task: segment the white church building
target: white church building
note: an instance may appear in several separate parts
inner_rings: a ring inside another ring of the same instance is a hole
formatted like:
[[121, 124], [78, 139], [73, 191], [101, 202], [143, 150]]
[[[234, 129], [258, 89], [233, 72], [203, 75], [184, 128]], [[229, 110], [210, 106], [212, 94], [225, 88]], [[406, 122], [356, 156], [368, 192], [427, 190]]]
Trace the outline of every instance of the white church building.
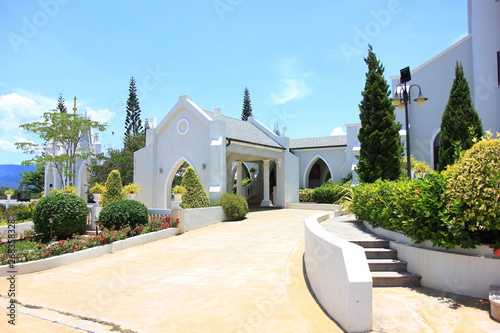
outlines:
[[[288, 203], [298, 202], [298, 188], [315, 188], [330, 178], [336, 183], [352, 172], [356, 183], [356, 156], [360, 149], [357, 137], [361, 124], [346, 125], [346, 135], [296, 139], [277, 135], [254, 117], [244, 121], [222, 115], [220, 107], [210, 111], [203, 110], [188, 96], [181, 96], [177, 102], [159, 124], [147, 132], [146, 147], [135, 153], [135, 169], [134, 179], [144, 190], [137, 198], [148, 206], [156, 208], [171, 208], [171, 185], [180, 166], [186, 162], [195, 169], [211, 200], [216, 202], [223, 193], [231, 192], [235, 177], [237, 181], [237, 193], [249, 198], [256, 197], [262, 206], [284, 206]], [[468, 35], [411, 72], [412, 79], [407, 85], [417, 84], [428, 99], [424, 105], [409, 104], [410, 137], [412, 144], [410, 153], [417, 159], [424, 161], [435, 167], [439, 141], [441, 117], [447, 103], [454, 76], [457, 61], [461, 62], [472, 93], [473, 102], [485, 129], [500, 133], [500, 0], [468, 0]], [[256, 169], [251, 186], [243, 187], [241, 181], [251, 175], [250, 169]], [[406, 128], [404, 111], [395, 109], [397, 120]], [[391, 78], [393, 92], [399, 83], [399, 75]], [[409, 94], [418, 94], [418, 87], [412, 87]], [[403, 143], [406, 131], [401, 131]]]

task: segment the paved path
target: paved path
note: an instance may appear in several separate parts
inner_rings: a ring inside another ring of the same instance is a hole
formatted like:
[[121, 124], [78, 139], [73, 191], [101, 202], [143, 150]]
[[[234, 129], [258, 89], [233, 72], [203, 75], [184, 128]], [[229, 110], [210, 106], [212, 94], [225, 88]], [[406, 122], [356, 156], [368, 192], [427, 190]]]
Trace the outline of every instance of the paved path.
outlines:
[[[141, 332], [341, 332], [334, 322], [325, 315], [309, 293], [302, 276], [303, 232], [304, 218], [318, 212], [301, 210], [269, 210], [252, 212], [246, 220], [239, 222], [226, 222], [104, 256], [41, 272], [18, 276], [17, 292], [20, 303], [43, 308], [37, 309], [18, 307], [16, 330], [7, 324], [6, 313], [7, 300], [1, 297], [0, 332], [44, 332], [105, 332], [111, 327], [79, 319], [79, 315], [118, 325], [125, 329]], [[0, 280], [0, 294], [5, 295], [8, 288], [6, 279]], [[64, 320], [63, 324], [51, 322]]]
[[[342, 332], [316, 303], [306, 287], [302, 272], [303, 238], [303, 219], [321, 211], [289, 210], [253, 211], [246, 220], [239, 222], [226, 222], [104, 256], [33, 274], [19, 275], [16, 290], [20, 302], [28, 306], [18, 306], [15, 328], [7, 324], [7, 298], [0, 297], [0, 332], [110, 332], [113, 325], [139, 332]], [[500, 332], [500, 325], [489, 318], [486, 301], [437, 292], [424, 288], [374, 288], [373, 296], [374, 312], [374, 332]], [[344, 237], [368, 237], [343, 219], [333, 219], [324, 223], [330, 231]], [[6, 279], [0, 279], [0, 294], [5, 296], [8, 286]], [[88, 317], [94, 320], [85, 320], [80, 317]]]

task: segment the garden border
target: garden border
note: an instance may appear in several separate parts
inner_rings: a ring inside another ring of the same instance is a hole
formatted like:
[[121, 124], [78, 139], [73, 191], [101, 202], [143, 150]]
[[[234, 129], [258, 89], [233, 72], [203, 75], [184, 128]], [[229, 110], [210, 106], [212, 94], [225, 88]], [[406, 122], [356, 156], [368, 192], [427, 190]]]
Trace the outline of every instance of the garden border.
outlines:
[[8, 276], [14, 273], [15, 275], [32, 273], [57, 267], [70, 264], [82, 260], [94, 258], [107, 254], [113, 253], [131, 247], [144, 244], [158, 240], [174, 236], [178, 234], [178, 228], [170, 228], [162, 230], [139, 235], [107, 244], [71, 253], [67, 253], [62, 255], [56, 256], [34, 261], [19, 263], [15, 263], [13, 269], [6, 265], [0, 266], [0, 277]]

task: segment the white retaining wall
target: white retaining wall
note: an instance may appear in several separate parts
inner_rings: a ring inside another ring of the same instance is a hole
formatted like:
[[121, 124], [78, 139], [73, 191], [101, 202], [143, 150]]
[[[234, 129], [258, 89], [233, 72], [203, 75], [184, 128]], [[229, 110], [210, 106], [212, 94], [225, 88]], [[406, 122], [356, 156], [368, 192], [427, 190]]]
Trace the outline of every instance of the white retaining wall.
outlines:
[[348, 332], [359, 332], [372, 331], [372, 280], [364, 250], [359, 246], [333, 235], [323, 228], [319, 223], [330, 218], [330, 214], [317, 214], [305, 220], [305, 264], [307, 277], [315, 295], [324, 309]]
[[428, 241], [417, 245], [404, 235], [381, 228], [374, 228], [365, 222], [365, 226], [374, 232], [391, 240], [390, 247], [398, 251], [398, 258], [408, 262], [407, 270], [422, 276], [421, 285], [430, 288], [483, 299], [488, 299], [490, 285], [500, 285], [500, 257], [493, 256], [493, 250], [486, 246], [482, 246], [477, 249], [467, 249], [457, 248], [450, 250], [433, 246]]
[[174, 221], [178, 218], [180, 222], [178, 226], [180, 233], [199, 228], [204, 227], [221, 222], [226, 220], [226, 217], [221, 206], [214, 207], [203, 208], [189, 209], [172, 209], [172, 218]]
[[[22, 223], [14, 224], [15, 228], [15, 232], [18, 234], [24, 232], [24, 231], [33, 229], [34, 225], [33, 222], [24, 222]], [[0, 235], [5, 234], [8, 232], [9, 225], [5, 225], [7, 226], [0, 226]]]

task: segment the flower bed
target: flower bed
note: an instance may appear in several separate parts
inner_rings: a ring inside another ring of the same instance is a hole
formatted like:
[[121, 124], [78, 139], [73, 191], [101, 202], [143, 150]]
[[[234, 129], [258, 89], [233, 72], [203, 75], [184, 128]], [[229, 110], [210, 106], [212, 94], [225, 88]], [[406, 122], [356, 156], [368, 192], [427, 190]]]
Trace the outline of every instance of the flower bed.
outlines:
[[176, 228], [179, 222], [177, 219], [174, 223], [169, 215], [150, 217], [149, 224], [137, 226], [133, 230], [129, 227], [122, 227], [117, 230], [109, 230], [104, 227], [98, 235], [82, 235], [74, 234], [71, 238], [60, 240], [55, 237], [47, 242], [42, 242], [33, 237], [26, 237], [23, 241], [19, 241], [14, 243], [8, 241], [0, 242], [0, 265], [5, 265], [14, 264], [43, 259], [51, 257], [79, 251], [125, 239], [129, 237], [145, 234], [170, 228]]

